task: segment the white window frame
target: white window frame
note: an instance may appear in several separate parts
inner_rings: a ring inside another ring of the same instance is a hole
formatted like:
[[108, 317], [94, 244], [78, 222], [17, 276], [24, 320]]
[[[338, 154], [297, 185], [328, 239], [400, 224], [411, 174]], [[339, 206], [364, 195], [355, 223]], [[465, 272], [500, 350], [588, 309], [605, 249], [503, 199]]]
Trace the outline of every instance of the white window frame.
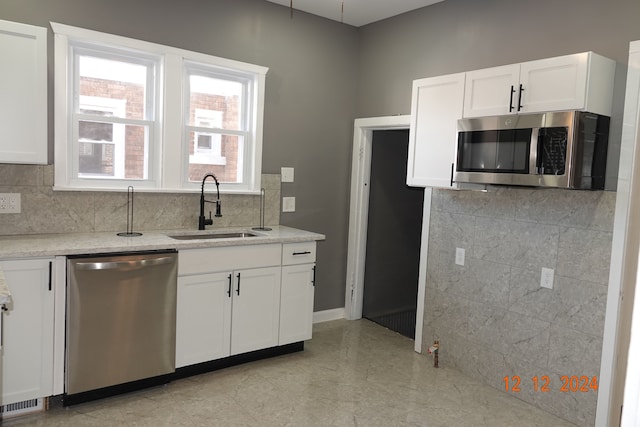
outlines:
[[[221, 183], [220, 191], [225, 193], [244, 194], [258, 194], [260, 190], [265, 79], [268, 68], [260, 66], [152, 43], [51, 22], [55, 38], [55, 103], [55, 155], [54, 190], [89, 190], [126, 191], [130, 184], [143, 191], [180, 192], [200, 192], [200, 184], [187, 182], [189, 153], [184, 141], [185, 127], [183, 93], [183, 80], [187, 63], [195, 63], [215, 69], [223, 75], [235, 75], [250, 76], [246, 90], [250, 94], [245, 127], [251, 136], [240, 149], [239, 175], [242, 179], [241, 183]], [[130, 50], [134, 56], [141, 52], [146, 58], [159, 57], [156, 73], [156, 119], [153, 126], [149, 131], [149, 175], [147, 180], [130, 180], [126, 179], [84, 180], [74, 177], [73, 164], [73, 133], [69, 118], [74, 97], [70, 92], [73, 83], [69, 65], [69, 58], [74, 42], [90, 46]]]

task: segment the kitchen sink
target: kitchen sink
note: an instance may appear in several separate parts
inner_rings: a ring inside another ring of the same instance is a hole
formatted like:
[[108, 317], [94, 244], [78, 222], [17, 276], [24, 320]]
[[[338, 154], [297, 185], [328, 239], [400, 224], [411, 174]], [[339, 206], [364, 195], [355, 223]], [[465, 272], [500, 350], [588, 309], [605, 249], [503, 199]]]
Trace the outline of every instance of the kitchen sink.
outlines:
[[256, 237], [260, 235], [250, 232], [215, 232], [217, 233], [197, 234], [192, 234], [170, 235], [168, 237], [178, 240], [188, 240], [211, 239], [241, 238]]

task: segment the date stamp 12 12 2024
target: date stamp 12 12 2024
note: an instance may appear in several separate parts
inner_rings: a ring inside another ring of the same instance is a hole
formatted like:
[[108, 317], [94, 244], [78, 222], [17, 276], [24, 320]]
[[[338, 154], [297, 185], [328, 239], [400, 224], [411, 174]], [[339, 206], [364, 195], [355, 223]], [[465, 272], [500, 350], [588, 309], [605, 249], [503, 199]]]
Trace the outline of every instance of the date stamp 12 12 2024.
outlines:
[[552, 384], [551, 377], [547, 375], [537, 376], [530, 377], [530, 382], [518, 375], [503, 377], [503, 381], [506, 392], [520, 393], [526, 387], [530, 387], [535, 392], [548, 392], [555, 390], [566, 393], [580, 393], [595, 392], [598, 388], [598, 383], [597, 376], [588, 376], [584, 375], [580, 376], [572, 375], [574, 376], [564, 375], [559, 376], [560, 384]]

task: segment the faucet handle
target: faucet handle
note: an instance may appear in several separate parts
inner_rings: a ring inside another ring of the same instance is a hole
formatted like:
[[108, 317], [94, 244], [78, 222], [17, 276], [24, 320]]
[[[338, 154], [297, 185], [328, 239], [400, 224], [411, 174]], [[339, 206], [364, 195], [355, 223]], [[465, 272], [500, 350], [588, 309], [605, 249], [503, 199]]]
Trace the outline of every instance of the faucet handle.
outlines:
[[205, 219], [204, 221], [204, 225], [211, 225], [213, 224], [213, 220], [211, 216], [211, 211], [209, 211], [209, 218]]

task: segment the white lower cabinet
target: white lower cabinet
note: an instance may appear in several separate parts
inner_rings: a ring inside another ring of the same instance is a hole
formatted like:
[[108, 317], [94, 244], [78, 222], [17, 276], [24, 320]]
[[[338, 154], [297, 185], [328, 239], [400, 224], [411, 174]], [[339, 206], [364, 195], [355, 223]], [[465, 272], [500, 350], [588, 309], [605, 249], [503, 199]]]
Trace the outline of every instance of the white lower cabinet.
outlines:
[[312, 329], [314, 294], [314, 288], [315, 264], [302, 264], [304, 265], [282, 266], [282, 279], [279, 344], [283, 345], [306, 340], [311, 339], [312, 335]]
[[283, 244], [282, 280], [279, 337], [279, 345], [283, 345], [311, 339], [312, 335], [313, 314], [315, 283], [315, 273], [316, 243], [312, 242]]
[[183, 367], [278, 345], [281, 283], [281, 244], [271, 244], [218, 248], [185, 250], [179, 252], [179, 260], [176, 338], [176, 368]]
[[0, 260], [0, 264], [12, 297], [12, 302], [7, 306], [8, 310], [2, 313], [2, 349], [0, 355], [0, 371], [2, 375], [0, 406], [53, 395], [53, 364], [54, 324], [53, 259]]
[[281, 284], [281, 268], [277, 267], [262, 268], [247, 270], [235, 271], [232, 293], [233, 302], [232, 307], [231, 336], [231, 355], [239, 354], [278, 345], [278, 340]]
[[176, 368], [230, 356], [231, 310], [231, 299], [227, 294], [230, 284], [232, 272], [224, 273], [199, 274], [191, 276], [179, 277], [177, 293]]

